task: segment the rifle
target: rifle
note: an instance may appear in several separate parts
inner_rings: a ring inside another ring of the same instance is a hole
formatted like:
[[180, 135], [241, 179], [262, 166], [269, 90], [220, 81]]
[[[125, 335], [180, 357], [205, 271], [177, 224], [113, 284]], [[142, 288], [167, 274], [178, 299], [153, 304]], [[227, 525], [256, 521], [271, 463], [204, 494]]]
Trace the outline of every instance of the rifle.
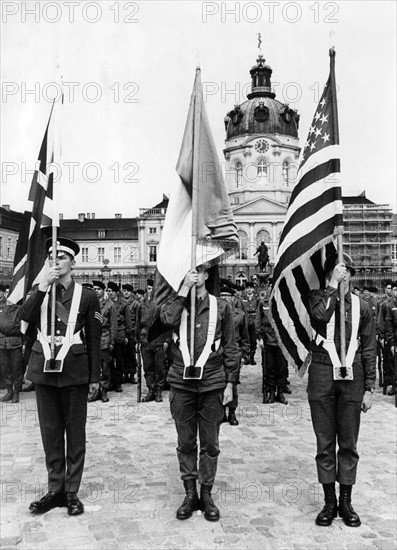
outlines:
[[140, 348], [140, 344], [138, 342], [137, 345], [136, 349], [137, 369], [137, 402], [140, 403], [141, 401], [142, 375], [142, 364]]
[[268, 396], [267, 395], [268, 391], [267, 384], [267, 375], [266, 354], [266, 346], [264, 342], [264, 346], [261, 350], [262, 360], [262, 387], [263, 399], [263, 403], [266, 404]]
[[377, 340], [377, 359], [378, 371], [379, 383], [379, 387], [383, 387], [383, 364], [382, 366], [383, 347], [381, 338], [378, 335]]

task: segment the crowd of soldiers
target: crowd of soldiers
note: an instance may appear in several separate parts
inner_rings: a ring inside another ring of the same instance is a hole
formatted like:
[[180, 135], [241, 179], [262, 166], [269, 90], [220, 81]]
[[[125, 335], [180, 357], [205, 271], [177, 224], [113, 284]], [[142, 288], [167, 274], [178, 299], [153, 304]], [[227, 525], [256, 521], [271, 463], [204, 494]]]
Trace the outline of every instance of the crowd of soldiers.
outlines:
[[[90, 403], [97, 400], [109, 401], [108, 391], [123, 392], [123, 384], [137, 384], [138, 361], [141, 359], [148, 392], [142, 402], [161, 402], [163, 389], [168, 387], [166, 377], [170, 362], [168, 347], [172, 336], [172, 332], [164, 332], [152, 342], [148, 342], [147, 317], [154, 281], [148, 278], [146, 289], [134, 289], [132, 284], [119, 285], [111, 280], [106, 286], [102, 280], [82, 284], [95, 292], [99, 300], [102, 318], [101, 355], [101, 378], [99, 390], [88, 398]], [[240, 364], [256, 364], [255, 357], [258, 344], [261, 352], [263, 403], [287, 403], [284, 393], [291, 393], [288, 378], [288, 365], [281, 351], [269, 318], [269, 305], [268, 300], [271, 289], [271, 279], [264, 288], [248, 281], [245, 286], [238, 286], [228, 279], [222, 279], [221, 296], [229, 302], [233, 311], [236, 335], [240, 351]], [[30, 382], [23, 390], [24, 377], [32, 345], [36, 337], [35, 328], [30, 326], [22, 333], [18, 313], [19, 306], [7, 302], [8, 287], [0, 284], [0, 347], [1, 387], [8, 390], [0, 400], [18, 402], [20, 392], [34, 391], [34, 385]], [[395, 345], [397, 337], [397, 283], [387, 279], [384, 286], [384, 293], [379, 299], [376, 287], [365, 287], [362, 291], [356, 286], [353, 290], [370, 306], [376, 321], [378, 352], [378, 379], [384, 395], [396, 395]], [[237, 405], [237, 386], [235, 387], [235, 400], [229, 406], [229, 415], [225, 414], [224, 421], [229, 421], [232, 426], [238, 424], [235, 412]]]

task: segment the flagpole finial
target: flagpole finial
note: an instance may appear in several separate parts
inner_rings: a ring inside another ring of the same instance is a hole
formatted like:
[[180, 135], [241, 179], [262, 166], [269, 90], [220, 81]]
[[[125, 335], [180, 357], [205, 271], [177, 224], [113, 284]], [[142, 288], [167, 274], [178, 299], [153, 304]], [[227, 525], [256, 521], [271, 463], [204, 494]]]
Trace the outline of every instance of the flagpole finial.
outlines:
[[329, 55], [332, 59], [333, 58], [336, 56], [336, 51], [333, 45], [332, 47], [330, 47], [329, 51]]
[[199, 70], [200, 70], [200, 58], [198, 52], [197, 54], [196, 67], [196, 71]]
[[258, 46], [259, 54], [262, 54], [261, 44], [262, 42], [261, 37], [261, 33], [258, 33], [257, 36], [258, 42]]

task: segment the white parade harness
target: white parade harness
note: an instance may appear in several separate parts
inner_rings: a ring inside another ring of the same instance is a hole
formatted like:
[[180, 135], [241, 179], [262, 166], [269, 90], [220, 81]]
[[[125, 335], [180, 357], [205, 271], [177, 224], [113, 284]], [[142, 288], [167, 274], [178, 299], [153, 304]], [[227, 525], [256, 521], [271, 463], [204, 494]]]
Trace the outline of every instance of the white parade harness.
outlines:
[[[355, 294], [351, 294], [352, 308], [352, 327], [349, 345], [346, 357], [346, 363], [347, 375], [342, 379], [347, 380], [353, 380], [353, 369], [352, 367], [354, 359], [359, 343], [358, 334], [360, 315], [360, 300]], [[319, 335], [316, 336], [316, 343], [323, 346], [328, 352], [332, 362], [334, 370], [334, 379], [341, 379], [340, 374], [341, 362], [337, 352], [334, 339], [335, 331], [335, 310], [327, 326], [325, 340]]]
[[[63, 362], [72, 345], [82, 343], [80, 332], [74, 333], [77, 319], [80, 302], [82, 294], [82, 286], [75, 282], [71, 307], [67, 324], [65, 336], [55, 336], [55, 346], [61, 346], [57, 353], [56, 360], [61, 362], [60, 368], [57, 368], [56, 372], [60, 372], [62, 370]], [[51, 337], [48, 333], [47, 318], [49, 295], [49, 291], [48, 290], [41, 306], [40, 325], [40, 329], [38, 329], [38, 339], [42, 345], [44, 356], [46, 361], [49, 361], [51, 357], [51, 348], [50, 350]]]
[[[202, 377], [204, 366], [209, 356], [212, 351], [212, 347], [216, 330], [217, 318], [217, 312], [218, 306], [216, 297], [210, 294], [209, 295], [209, 317], [206, 342], [202, 351], [195, 365], [195, 367], [201, 371], [200, 377], [193, 377], [200, 380]], [[179, 335], [179, 343], [185, 369], [190, 365], [190, 355], [188, 347], [187, 334], [187, 322], [188, 312], [185, 307], [182, 312]], [[215, 350], [219, 349], [220, 341], [215, 342]], [[193, 318], [190, 322], [196, 322]], [[177, 339], [176, 335], [174, 333], [174, 339]]]

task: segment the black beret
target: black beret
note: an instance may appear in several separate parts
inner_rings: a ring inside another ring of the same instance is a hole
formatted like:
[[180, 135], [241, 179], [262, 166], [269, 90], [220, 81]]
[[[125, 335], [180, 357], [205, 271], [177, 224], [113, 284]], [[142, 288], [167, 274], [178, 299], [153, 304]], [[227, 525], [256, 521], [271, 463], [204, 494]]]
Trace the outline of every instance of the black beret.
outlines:
[[225, 293], [229, 294], [233, 296], [235, 294], [235, 290], [231, 289], [230, 287], [225, 285], [220, 288], [220, 294]]
[[107, 286], [109, 290], [111, 290], [115, 292], [119, 292], [120, 290], [119, 286], [114, 282], [110, 281]]
[[122, 289], [125, 290], [132, 292], [134, 292], [134, 288], [133, 285], [127, 283], [127, 284], [122, 285]]
[[154, 280], [152, 279], [147, 279], [147, 285], [153, 287], [154, 283]]
[[245, 284], [245, 288], [254, 288], [254, 286], [255, 286], [253, 282], [248, 282]]
[[90, 283], [82, 283], [82, 285], [80, 286], [92, 289], [93, 287], [94, 286]]
[[145, 293], [145, 291], [141, 289], [137, 289], [136, 292], [136, 294], [144, 295]]
[[94, 280], [92, 282], [93, 286], [96, 286], [102, 289], [103, 290], [105, 290], [105, 285], [102, 281]]
[[0, 291], [5, 292], [6, 288], [6, 286], [2, 284], [0, 284]]
[[[334, 253], [326, 258], [324, 265], [324, 269], [325, 273], [332, 271], [337, 264], [338, 262], [338, 254]], [[355, 271], [352, 258], [346, 253], [343, 253], [343, 261], [346, 267], [350, 271], [353, 276], [355, 275]]]

